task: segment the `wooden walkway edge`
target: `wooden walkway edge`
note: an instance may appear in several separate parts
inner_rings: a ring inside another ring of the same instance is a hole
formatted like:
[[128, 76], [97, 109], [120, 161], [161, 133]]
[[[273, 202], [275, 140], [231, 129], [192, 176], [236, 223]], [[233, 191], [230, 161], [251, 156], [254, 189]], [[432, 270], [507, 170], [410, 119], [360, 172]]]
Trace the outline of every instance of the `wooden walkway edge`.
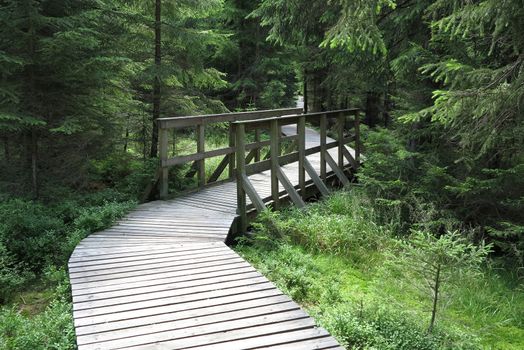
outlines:
[[[139, 206], [111, 228], [90, 235], [77, 246], [68, 262], [73, 300], [73, 312], [78, 350], [113, 349], [209, 349], [217, 350], [254, 349], [284, 349], [288, 350], [329, 349], [341, 349], [340, 345], [323, 329], [316, 326], [314, 321], [296, 304], [224, 243], [236, 217], [236, 183], [228, 182], [171, 200], [150, 202]], [[249, 176], [249, 180], [262, 197], [271, 198], [270, 180], [267, 171]], [[292, 163], [281, 168], [294, 186], [298, 183], [297, 164]], [[309, 129], [305, 137], [309, 147], [320, 143], [317, 132]], [[320, 162], [317, 153], [307, 157], [315, 171], [320, 175]], [[329, 151], [333, 159], [338, 159], [337, 149]], [[284, 133], [294, 133], [291, 129], [283, 129]]]

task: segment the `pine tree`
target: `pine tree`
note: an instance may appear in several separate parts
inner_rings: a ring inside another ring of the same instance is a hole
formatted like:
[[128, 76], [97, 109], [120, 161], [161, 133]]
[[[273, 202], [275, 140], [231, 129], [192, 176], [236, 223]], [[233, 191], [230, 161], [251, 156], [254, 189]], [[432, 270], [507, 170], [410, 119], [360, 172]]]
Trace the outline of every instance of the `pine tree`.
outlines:
[[82, 184], [87, 157], [101, 151], [113, 134], [118, 121], [110, 117], [118, 110], [125, 97], [121, 89], [123, 85], [122, 67], [125, 61], [112, 51], [111, 34], [118, 30], [118, 24], [108, 13], [103, 2], [95, 1], [44, 1], [28, 0], [16, 1], [2, 1], [0, 15], [0, 59], [7, 64], [0, 65], [1, 82], [0, 87], [0, 127], [4, 137], [6, 153], [9, 157], [9, 176], [14, 174], [30, 183], [34, 197], [38, 196], [40, 184], [45, 179], [59, 179], [78, 185]]
[[286, 107], [294, 106], [296, 90], [295, 52], [291, 49], [280, 45], [275, 45], [267, 41], [268, 29], [260, 25], [260, 19], [249, 15], [258, 5], [258, 1], [232, 0], [226, 1], [221, 25], [230, 36], [228, 42], [218, 54], [214, 64], [227, 74], [227, 79], [230, 85], [221, 93], [221, 98], [230, 109], [258, 108], [263, 109]]
[[145, 108], [150, 110], [151, 124], [147, 125], [142, 124], [140, 129], [134, 132], [143, 135], [144, 149], [149, 142], [151, 157], [156, 157], [158, 139], [156, 121], [159, 117], [208, 113], [226, 111], [222, 103], [207, 96], [209, 92], [223, 87], [227, 84], [222, 73], [209, 65], [214, 54], [225, 42], [226, 36], [210, 27], [214, 18], [223, 9], [221, 0], [206, 1], [202, 0], [190, 1], [155, 0], [154, 2], [132, 1], [120, 1], [120, 10], [126, 15], [130, 32], [127, 37], [127, 47], [134, 47], [129, 52], [129, 58], [135, 62], [136, 71], [132, 82], [138, 100]]

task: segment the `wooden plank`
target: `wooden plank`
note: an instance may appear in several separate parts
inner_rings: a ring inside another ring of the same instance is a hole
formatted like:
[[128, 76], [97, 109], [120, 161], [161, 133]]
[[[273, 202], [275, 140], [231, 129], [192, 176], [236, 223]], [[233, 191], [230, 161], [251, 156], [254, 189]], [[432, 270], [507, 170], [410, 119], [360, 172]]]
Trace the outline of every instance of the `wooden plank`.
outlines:
[[[228, 177], [229, 179], [233, 179], [234, 175], [235, 167], [235, 155], [236, 154], [233, 153], [229, 154]], [[236, 149], [235, 142], [235, 138], [236, 138], [234, 126], [230, 123], [228, 127], [229, 143], [229, 147], [235, 149]]]
[[288, 343], [287, 343], [259, 348], [257, 349], [283, 350], [309, 350], [313, 349], [317, 350], [324, 349], [342, 349], [338, 343], [326, 332], [322, 332], [319, 334], [314, 334], [311, 339], [307, 339], [307, 336], [303, 336], [297, 340], [292, 340]]
[[306, 207], [304, 202], [290, 181], [286, 175], [279, 166], [278, 168], [277, 166], [277, 177], [280, 181], [295, 205], [300, 208]]
[[345, 115], [341, 114], [337, 117], [338, 123], [338, 151], [337, 156], [338, 154], [338, 165], [340, 169], [344, 169], [344, 164], [343, 149], [345, 148], [344, 139], [344, 137]]
[[357, 170], [358, 168], [358, 164], [349, 151], [346, 147], [342, 147], [342, 152], [344, 156], [348, 161], [351, 165], [354, 170]]
[[[202, 124], [197, 126], [197, 153], [202, 154], [205, 152], [205, 125]], [[198, 178], [198, 185], [201, 189], [205, 184], [206, 180], [205, 171], [205, 157], [197, 161], [198, 167], [197, 180]]]
[[[259, 162], [260, 161], [261, 153], [261, 148], [259, 147], [257, 147], [255, 151], [255, 162]], [[255, 142], [258, 143], [261, 141], [261, 131], [260, 129], [256, 129], [255, 132]]]
[[[307, 328], [283, 325], [280, 331], [268, 332], [267, 328], [262, 329], [260, 335], [255, 335], [247, 331], [245, 337], [239, 337], [235, 340], [222, 342], [218, 344], [213, 344], [196, 347], [193, 349], [204, 350], [220, 350], [243, 349], [261, 349], [279, 345], [287, 345], [288, 343], [312, 339], [316, 339], [328, 336], [327, 332], [321, 328], [305, 327]], [[304, 350], [318, 349], [315, 346], [302, 348]], [[250, 328], [248, 331], [252, 331]]]
[[167, 278], [178, 278], [189, 279], [193, 277], [198, 278], [209, 273], [217, 274], [222, 271], [233, 271], [251, 266], [241, 259], [234, 259], [224, 263], [218, 264], [214, 262], [203, 263], [195, 266], [191, 269], [171, 269], [167, 268], [156, 271], [147, 275], [142, 274], [116, 279], [109, 279], [102, 281], [98, 281], [79, 283], [75, 283], [72, 287], [73, 295], [82, 295], [127, 289], [132, 288], [135, 284], [150, 283], [152, 284], [159, 283]]
[[258, 212], [263, 212], [266, 208], [264, 203], [251, 183], [249, 179], [246, 175], [247, 174], [243, 174], [241, 175], [242, 179], [242, 185], [245, 191], [248, 195], [251, 200], [251, 201], [255, 206]]
[[[176, 319], [158, 324], [148, 325], [110, 332], [90, 334], [83, 335], [78, 339], [80, 344], [90, 344], [104, 342], [103, 346], [108, 348], [119, 347], [123, 347], [129, 344], [131, 338], [132, 343], [130, 345], [140, 344], [140, 342], [150, 342], [151, 336], [159, 335], [159, 341], [163, 337], [169, 339], [170, 335], [164, 333], [186, 329], [228, 321], [233, 321], [243, 319], [247, 317], [253, 317], [267, 315], [282, 312], [296, 311], [300, 308], [294, 303], [289, 301], [285, 302], [275, 303], [267, 305], [263, 300], [255, 300], [241, 303], [241, 308], [214, 307], [212, 310], [206, 309], [204, 312], [200, 311], [187, 312], [181, 318], [178, 314]], [[273, 297], [272, 300], [280, 300]]]
[[150, 279], [159, 278], [166, 273], [176, 272], [182, 274], [190, 274], [201, 268], [205, 268], [213, 266], [228, 265], [242, 262], [241, 257], [225, 257], [221, 259], [217, 258], [213, 259], [209, 258], [202, 259], [198, 261], [189, 262], [183, 265], [178, 265], [175, 263], [168, 264], [150, 269], [146, 268], [134, 271], [116, 274], [109, 274], [93, 276], [73, 278], [70, 278], [71, 282], [75, 284], [75, 288], [90, 288], [98, 283], [101, 285], [112, 284], [118, 284], [124, 281], [130, 280], [130, 278], [140, 276], [147, 272], [148, 274], [145, 279]]
[[[167, 161], [168, 153], [168, 133], [167, 129], [160, 128], [159, 137], [160, 150], [160, 154], [161, 164]], [[160, 197], [163, 199], [167, 198], [168, 194], [168, 169], [165, 165], [161, 165], [161, 169], [160, 185], [161, 183], [160, 192]]]
[[328, 164], [336, 175], [337, 177], [342, 183], [345, 186], [349, 184], [349, 181], [342, 170], [343, 169], [340, 169], [335, 161], [329, 153], [330, 152], [326, 152], [326, 160]]
[[171, 166], [183, 164], [196, 161], [200, 161], [204, 159], [227, 155], [235, 152], [233, 147], [228, 147], [226, 148], [217, 149], [215, 150], [198, 152], [193, 154], [183, 156], [179, 156], [172, 158], [166, 160], [162, 162], [162, 167], [171, 167]]
[[105, 332], [110, 332], [123, 329], [126, 329], [176, 320], [183, 319], [187, 317], [198, 317], [200, 314], [194, 315], [200, 310], [204, 311], [208, 310], [210, 315], [215, 311], [223, 312], [223, 310], [234, 309], [239, 303], [243, 304], [257, 302], [263, 300], [269, 303], [277, 298], [281, 298], [290, 299], [282, 295], [276, 288], [250, 292], [249, 293], [221, 296], [203, 301], [197, 301], [184, 304], [175, 304], [164, 307], [160, 309], [155, 313], [150, 313], [140, 317], [131, 318], [123, 320], [117, 320], [109, 323], [101, 322], [81, 325], [76, 328], [78, 334], [91, 334]]
[[298, 170], [299, 186], [303, 201], [306, 199], [305, 171], [305, 164], [306, 157], [305, 153], [306, 149], [306, 140], [305, 121], [306, 123], [305, 115], [299, 118], [297, 125], [298, 143], [298, 151], [299, 155], [298, 166]]
[[306, 171], [317, 187], [322, 194], [322, 195], [326, 196], [330, 193], [327, 187], [317, 173], [307, 158], [305, 158], [304, 162], [304, 166]]
[[191, 287], [208, 286], [216, 285], [216, 283], [229, 282], [250, 278], [258, 277], [262, 276], [258, 272], [251, 267], [245, 267], [239, 269], [231, 270], [224, 272], [220, 271], [206, 274], [196, 279], [192, 276], [188, 276], [168, 279], [164, 278], [154, 283], [149, 282], [147, 283], [136, 284], [132, 287], [129, 286], [125, 289], [113, 290], [103, 293], [77, 295], [73, 296], [73, 302], [81, 307], [82, 303], [99, 301], [104, 300], [116, 300], [116, 298], [142, 295], [169, 290], [182, 289]]
[[236, 137], [235, 141], [236, 145], [236, 159], [237, 167], [236, 171], [237, 195], [237, 213], [239, 216], [239, 227], [238, 225], [239, 232], [246, 232], [247, 228], [246, 195], [245, 190], [243, 184], [243, 180], [242, 176], [245, 175], [245, 125], [236, 125]]
[[[201, 335], [197, 335], [189, 338], [185, 337], [162, 342], [167, 348], [175, 350], [198, 346], [197, 348], [205, 346], [216, 350], [221, 349], [231, 350], [232, 346], [235, 348], [250, 348], [254, 345], [260, 345], [260, 339], [257, 343], [258, 336], [278, 333], [288, 329], [290, 331], [311, 328], [315, 325], [312, 320], [308, 318], [301, 317], [300, 314], [290, 316], [277, 314], [267, 319], [256, 319], [251, 322], [247, 319], [244, 327], [242, 327], [242, 321], [232, 325], [228, 324], [229, 330], [215, 333], [205, 333]], [[152, 349], [158, 349], [154, 343], [152, 344], [142, 345], [129, 347], [128, 349], [141, 349], [145, 350]], [[244, 339], [243, 343], [246, 344], [242, 347], [235, 347], [233, 342], [240, 338], [254, 338], [248, 342]], [[289, 320], [281, 321], [281, 317], [289, 317]]]
[[111, 264], [115, 265], [113, 264], [122, 264], [131, 263], [140, 264], [144, 261], [151, 261], [158, 259], [174, 256], [178, 257], [187, 256], [193, 257], [200, 255], [207, 255], [214, 254], [218, 252], [229, 252], [226, 247], [217, 247], [216, 248], [193, 250], [164, 250], [158, 251], [149, 249], [149, 250], [139, 255], [110, 257], [94, 259], [86, 259], [84, 258], [79, 261], [70, 261], [68, 265], [69, 267], [69, 272], [78, 271], [84, 271], [89, 268], [104, 267]]
[[215, 170], [210, 176], [207, 182], [209, 183], [217, 181], [228, 165], [230, 161], [230, 159], [228, 155], [226, 155], [219, 164]]
[[327, 137], [327, 117], [325, 114], [321, 116], [320, 121], [320, 167], [321, 165], [320, 172], [321, 180], [326, 181], [327, 178], [326, 174], [326, 158], [325, 154], [327, 153], [326, 141]]
[[357, 167], [360, 163], [361, 148], [360, 137], [360, 114], [358, 110], [355, 114], [354, 119], [355, 142], [355, 158], [357, 165]]
[[153, 264], [157, 264], [166, 262], [177, 261], [182, 262], [188, 259], [197, 259], [203, 257], [208, 257], [212, 256], [214, 257], [223, 255], [228, 256], [232, 255], [230, 250], [217, 248], [213, 250], [193, 252], [187, 252], [184, 254], [173, 254], [173, 253], [158, 255], [147, 255], [140, 259], [136, 258], [130, 259], [123, 259], [116, 261], [115, 260], [105, 261], [95, 264], [85, 264], [74, 266], [76, 265], [69, 264], [69, 273], [72, 278], [78, 275], [86, 276], [90, 273], [99, 274], [95, 271], [102, 271], [110, 269], [112, 274], [119, 271], [119, 269], [127, 268], [135, 266], [145, 266]]
[[[156, 290], [152, 292], [141, 294], [128, 295], [93, 301], [79, 302], [74, 303], [73, 308], [77, 317], [90, 316], [95, 315], [133, 310], [151, 305], [155, 306], [161, 303], [185, 300], [199, 300], [205, 296], [212, 296], [218, 290], [227, 290], [267, 283], [267, 279], [259, 275], [251, 278], [238, 279], [230, 278], [225, 281], [221, 281], [211, 284], [206, 284], [181, 288], [167, 288], [163, 290]], [[187, 297], [191, 299], [182, 299]]]
[[284, 109], [279, 109], [256, 111], [252, 111], [232, 113], [215, 114], [196, 116], [190, 116], [167, 118], [162, 118], [158, 119], [158, 122], [161, 127], [166, 129], [190, 127], [200, 124], [206, 124], [229, 122], [233, 122], [243, 120], [252, 120], [271, 117], [301, 113], [303, 109], [299, 108], [286, 108]]
[[[250, 175], [262, 172], [271, 169], [271, 159], [252, 164], [246, 165], [246, 174]], [[282, 166], [299, 161], [299, 152], [294, 152], [279, 157], [279, 165]], [[322, 146], [316, 146], [314, 147], [308, 148], [304, 151], [306, 156], [315, 154], [319, 152]], [[338, 147], [338, 141], [332, 141], [326, 144], [326, 149], [330, 149]]]
[[156, 301], [152, 301], [136, 303], [137, 308], [131, 309], [123, 305], [98, 309], [94, 309], [75, 312], [75, 326], [81, 326], [112, 322], [120, 321], [156, 315], [174, 309], [173, 306], [178, 305], [178, 310], [185, 310], [201, 306], [206, 305], [208, 300], [228, 296], [238, 296], [240, 294], [249, 294], [255, 292], [267, 290], [275, 290], [274, 286], [267, 282], [228, 289], [213, 291], [196, 295], [181, 296], [174, 298], [164, 298]]
[[274, 120], [271, 122], [270, 137], [271, 144], [270, 149], [270, 162], [271, 166], [270, 179], [271, 191], [274, 209], [278, 209], [279, 205], [279, 192], [278, 169], [280, 168], [279, 164], [280, 148], [279, 139], [280, 135], [280, 131], [278, 123], [278, 120]]

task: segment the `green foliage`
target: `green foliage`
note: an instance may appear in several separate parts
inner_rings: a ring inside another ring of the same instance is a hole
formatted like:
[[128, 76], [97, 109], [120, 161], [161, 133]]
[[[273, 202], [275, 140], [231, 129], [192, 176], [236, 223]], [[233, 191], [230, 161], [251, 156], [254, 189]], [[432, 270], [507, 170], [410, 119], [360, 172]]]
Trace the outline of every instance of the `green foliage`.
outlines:
[[383, 9], [388, 7], [395, 8], [395, 1], [391, 0], [357, 1], [351, 1], [343, 0], [338, 2], [343, 9], [334, 26], [327, 31], [325, 39], [320, 45], [324, 47], [328, 46], [332, 48], [341, 47], [347, 48], [351, 52], [356, 50], [363, 51], [370, 51], [374, 54], [380, 53], [385, 55], [387, 51], [386, 46], [382, 38], [382, 34], [378, 26], [376, 25], [377, 17]]
[[13, 293], [21, 288], [29, 280], [35, 276], [24, 269], [23, 263], [16, 260], [12, 253], [7, 249], [2, 241], [0, 241], [0, 285], [2, 286], [0, 289], [0, 303], [8, 299]]
[[388, 261], [386, 265], [387, 273], [393, 273], [395, 279], [404, 279], [405, 283], [429, 297], [432, 315], [429, 325], [429, 333], [433, 330], [437, 314], [441, 307], [446, 292], [449, 288], [449, 284], [463, 283], [475, 277], [490, 250], [491, 246], [485, 246], [483, 241], [480, 245], [473, 245], [457, 232], [449, 232], [438, 237], [426, 232], [414, 231], [407, 242], [401, 241], [399, 249], [388, 255]]
[[114, 192], [104, 195], [100, 193], [91, 197], [87, 196], [79, 200], [67, 200], [60, 203], [47, 204], [17, 199], [5, 201], [0, 206], [0, 258], [3, 262], [0, 272], [0, 276], [4, 282], [0, 287], [0, 296], [5, 300], [11, 295], [13, 291], [22, 286], [37, 274], [41, 273], [44, 267], [51, 265], [61, 266], [65, 264], [76, 245], [91, 232], [97, 231], [109, 226], [118, 218], [124, 215], [129, 209], [133, 207], [135, 202], [129, 200], [120, 202], [115, 201]]
[[258, 1], [238, 1], [226, 0], [224, 6], [220, 25], [225, 32], [229, 34], [227, 43], [219, 49], [212, 62], [223, 71], [228, 73], [226, 78], [230, 85], [220, 91], [221, 100], [227, 105], [230, 110], [242, 110], [248, 108], [266, 109], [288, 107], [294, 106], [295, 95], [297, 88], [296, 84], [295, 59], [296, 54], [290, 47], [279, 45], [274, 45], [266, 40], [268, 33], [267, 29], [260, 26], [260, 19], [248, 15], [258, 7]]
[[61, 272], [56, 270], [50, 273], [49, 277], [53, 282], [58, 284], [55, 288], [51, 301], [44, 311], [32, 317], [26, 315], [15, 306], [5, 306], [0, 309], [0, 347], [7, 350], [14, 349], [47, 349], [62, 350], [75, 349], [75, 336], [72, 315], [72, 305], [70, 301], [69, 286], [67, 276], [63, 270]]
[[[310, 205], [304, 210], [295, 209], [283, 212], [265, 212], [255, 227], [255, 234], [249, 239], [243, 239], [236, 248], [239, 253], [284, 291], [301, 303], [320, 325], [329, 330], [345, 347], [360, 349], [475, 349], [486, 348], [519, 349], [524, 342], [522, 306], [524, 302], [522, 291], [522, 281], [517, 278], [517, 270], [507, 275], [501, 270], [471, 263], [485, 255], [485, 250], [470, 243], [457, 234], [441, 238], [420, 234], [419, 241], [436, 255], [444, 257], [445, 262], [458, 268], [443, 273], [447, 283], [445, 293], [454, 297], [444, 299], [447, 307], [440, 309], [439, 321], [430, 335], [427, 331], [427, 294], [421, 294], [414, 286], [425, 286], [426, 279], [415, 271], [425, 271], [426, 265], [434, 262], [422, 253], [416, 255], [424, 261], [417, 261], [399, 247], [418, 244], [408, 238], [400, 245], [393, 229], [402, 226], [394, 223], [378, 225], [382, 233], [378, 236], [364, 230], [363, 238], [352, 246], [345, 246], [345, 239], [343, 235], [338, 242], [346, 249], [337, 249], [325, 244], [323, 235], [327, 235], [323, 222], [338, 216], [338, 228], [333, 221], [330, 227], [340, 232], [351, 232], [354, 227], [366, 227], [370, 213], [379, 213], [384, 209], [367, 198], [366, 190], [357, 188], [347, 192], [337, 193], [321, 202]], [[395, 269], [388, 262], [391, 254], [407, 263]], [[321, 212], [326, 219], [307, 219]], [[343, 216], [355, 217], [355, 222], [349, 225]], [[365, 254], [359, 254], [360, 244], [366, 249]], [[307, 234], [297, 236], [297, 232], [306, 230]], [[477, 257], [469, 261], [468, 257]], [[476, 270], [481, 273], [469, 273]]]
[[398, 350], [403, 349], [407, 350], [416, 349], [424, 350], [443, 349], [478, 349], [475, 341], [462, 334], [447, 334], [443, 332], [436, 334], [429, 334], [421, 328], [418, 320], [414, 319], [408, 312], [396, 311], [386, 307], [361, 310], [342, 308], [333, 310], [329, 310], [322, 324], [341, 340], [343, 345], [351, 349], [393, 349]]
[[253, 226], [260, 232], [254, 237], [258, 241], [267, 241], [270, 245], [274, 238], [285, 238], [303, 246], [309, 251], [314, 252], [324, 251], [349, 257], [356, 262], [366, 260], [370, 252], [381, 249], [385, 243], [383, 238], [390, 234], [389, 227], [376, 225], [376, 212], [369, 209], [369, 200], [362, 196], [358, 195], [359, 191], [355, 189], [354, 191], [335, 193], [320, 204], [312, 204], [308, 211], [291, 211], [278, 213], [267, 211], [260, 216], [260, 223]]
[[15, 309], [5, 309], [0, 312], [0, 343], [3, 349], [54, 349], [59, 350], [74, 349], [74, 334], [71, 304], [64, 301], [54, 301], [44, 312], [31, 319], [23, 316]]

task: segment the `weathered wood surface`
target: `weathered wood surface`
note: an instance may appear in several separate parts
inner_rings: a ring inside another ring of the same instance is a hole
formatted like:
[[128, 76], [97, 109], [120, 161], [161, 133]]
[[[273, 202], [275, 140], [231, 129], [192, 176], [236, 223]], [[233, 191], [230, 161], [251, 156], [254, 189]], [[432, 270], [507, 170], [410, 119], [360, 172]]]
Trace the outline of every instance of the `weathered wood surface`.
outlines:
[[[235, 182], [225, 182], [173, 200], [151, 202], [140, 206], [109, 229], [90, 235], [77, 246], [69, 261], [69, 269], [73, 300], [73, 313], [79, 350], [110, 349], [275, 349], [341, 349], [340, 345], [324, 330], [317, 327], [312, 319], [296, 304], [224, 243], [236, 216], [237, 196]], [[272, 199], [270, 171], [249, 176], [249, 181], [262, 200], [268, 203]], [[282, 166], [283, 174], [296, 189], [300, 189], [298, 163]], [[320, 138], [314, 130], [306, 129], [306, 148], [320, 145]], [[307, 156], [308, 162], [317, 174], [321, 174], [320, 154]], [[296, 127], [284, 126], [283, 133], [289, 135], [296, 133]], [[338, 149], [329, 150], [330, 158], [339, 160]], [[305, 171], [304, 181], [310, 181], [309, 171]], [[294, 201], [302, 200], [295, 195]]]

